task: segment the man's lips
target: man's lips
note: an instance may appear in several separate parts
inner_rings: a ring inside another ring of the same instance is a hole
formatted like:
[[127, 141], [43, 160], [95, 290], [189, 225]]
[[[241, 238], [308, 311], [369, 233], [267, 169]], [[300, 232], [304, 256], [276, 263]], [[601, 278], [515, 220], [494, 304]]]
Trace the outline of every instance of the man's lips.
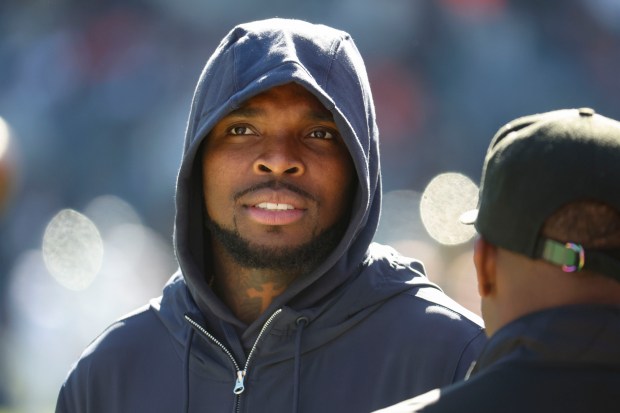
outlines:
[[245, 197], [242, 201], [251, 220], [263, 225], [289, 225], [301, 219], [306, 212], [307, 208], [307, 200], [295, 193], [285, 190], [278, 190], [260, 189]]
[[262, 202], [253, 206], [249, 206], [246, 210], [250, 219], [260, 224], [273, 226], [276, 225], [288, 225], [298, 221], [305, 215], [306, 211], [307, 210], [294, 208], [291, 204], [275, 203]]
[[310, 202], [314, 202], [315, 198], [304, 190], [294, 185], [277, 181], [268, 181], [249, 188], [236, 194], [235, 200], [242, 204], [250, 220], [263, 225], [288, 225], [300, 220], [306, 213]]
[[250, 191], [244, 191], [243, 195], [239, 197], [238, 201], [242, 204], [246, 213], [250, 220], [262, 225], [290, 225], [302, 219], [308, 208], [308, 204], [314, 200], [314, 198], [306, 195], [306, 192], [301, 190], [291, 191], [289, 184], [285, 188], [281, 185], [265, 185], [264, 184], [259, 187], [255, 187]]

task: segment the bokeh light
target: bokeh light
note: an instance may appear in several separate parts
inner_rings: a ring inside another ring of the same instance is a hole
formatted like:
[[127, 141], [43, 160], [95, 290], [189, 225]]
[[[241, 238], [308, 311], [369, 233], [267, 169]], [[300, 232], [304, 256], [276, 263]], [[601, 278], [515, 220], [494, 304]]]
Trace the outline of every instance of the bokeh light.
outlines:
[[4, 119], [0, 116], [0, 160], [4, 157], [8, 149], [9, 144], [10, 130], [8, 125]]
[[83, 214], [71, 209], [63, 209], [51, 219], [45, 231], [42, 246], [43, 257], [46, 267], [52, 276], [63, 286], [72, 290], [82, 290], [90, 286], [100, 270], [103, 258], [103, 242], [95, 224]]
[[458, 218], [466, 211], [476, 207], [478, 200], [478, 188], [468, 177], [459, 173], [450, 172], [441, 174], [432, 179], [423, 192], [420, 204], [420, 215], [425, 228], [431, 237], [438, 242], [445, 245], [456, 245], [464, 243], [472, 239], [475, 234], [475, 229], [469, 225], [463, 225]]
[[[14, 327], [9, 334], [1, 336], [13, 350], [5, 368], [11, 380], [7, 387], [23, 413], [52, 411], [56, 396], [69, 368], [92, 339], [115, 320], [161, 294], [161, 287], [176, 268], [170, 239], [145, 226], [133, 206], [125, 200], [115, 195], [101, 195], [88, 202], [82, 213], [65, 208], [49, 219], [41, 249], [33, 249], [20, 254], [10, 274], [11, 281], [7, 297], [11, 307]], [[50, 276], [50, 261], [62, 277]], [[45, 350], [41, 351], [41, 342], [45, 343]], [[101, 264], [96, 266], [102, 251]]]
[[134, 208], [128, 202], [117, 196], [111, 195], [101, 195], [90, 201], [84, 210], [84, 215], [91, 219], [96, 226], [104, 240], [109, 234], [112, 231], [120, 225], [131, 224], [136, 225], [140, 225], [142, 220]]

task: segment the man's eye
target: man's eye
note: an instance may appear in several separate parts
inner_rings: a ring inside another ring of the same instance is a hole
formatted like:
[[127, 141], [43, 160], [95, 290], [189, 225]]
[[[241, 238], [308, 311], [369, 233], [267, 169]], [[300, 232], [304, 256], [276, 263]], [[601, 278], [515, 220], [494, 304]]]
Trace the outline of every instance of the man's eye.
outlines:
[[229, 133], [232, 135], [246, 135], [253, 134], [253, 130], [246, 126], [234, 126], [229, 129]]
[[317, 139], [330, 140], [335, 139], [335, 133], [331, 132], [332, 131], [322, 129], [318, 129], [310, 133], [310, 137], [317, 138]]

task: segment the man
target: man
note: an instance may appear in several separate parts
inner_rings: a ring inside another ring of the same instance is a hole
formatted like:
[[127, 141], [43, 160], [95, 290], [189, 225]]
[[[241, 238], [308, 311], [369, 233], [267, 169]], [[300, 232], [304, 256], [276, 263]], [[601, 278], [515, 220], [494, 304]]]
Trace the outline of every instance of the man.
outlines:
[[421, 263], [398, 255], [393, 249], [371, 243], [379, 218], [381, 194], [377, 129], [370, 89], [362, 59], [349, 35], [329, 27], [294, 20], [272, 19], [237, 26], [226, 36], [208, 62], [196, 88], [187, 129], [184, 155], [177, 180], [175, 246], [180, 269], [164, 288], [163, 297], [112, 325], [85, 351], [60, 391], [56, 412], [366, 412], [463, 378], [486, 340], [479, 322], [427, 280]]
[[474, 259], [482, 303], [482, 313], [490, 338], [469, 379], [459, 384], [436, 390], [386, 409], [382, 413], [411, 412], [616, 412], [620, 405], [620, 238], [620, 123], [585, 109], [563, 110], [519, 118], [500, 129], [492, 141], [486, 157], [477, 214], [462, 219], [470, 223], [474, 221], [480, 236], [475, 245]]

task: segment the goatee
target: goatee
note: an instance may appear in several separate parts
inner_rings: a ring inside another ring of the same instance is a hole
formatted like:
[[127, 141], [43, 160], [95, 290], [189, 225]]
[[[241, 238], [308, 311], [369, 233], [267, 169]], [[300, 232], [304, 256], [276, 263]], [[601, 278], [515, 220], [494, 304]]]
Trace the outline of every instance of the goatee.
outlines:
[[205, 213], [205, 223], [211, 234], [228, 252], [239, 265], [246, 268], [276, 270], [302, 274], [310, 272], [323, 262], [339, 243], [347, 227], [348, 219], [342, 219], [315, 236], [307, 243], [294, 247], [270, 247], [253, 244], [241, 236], [237, 230], [231, 230], [224, 228], [212, 220]]

